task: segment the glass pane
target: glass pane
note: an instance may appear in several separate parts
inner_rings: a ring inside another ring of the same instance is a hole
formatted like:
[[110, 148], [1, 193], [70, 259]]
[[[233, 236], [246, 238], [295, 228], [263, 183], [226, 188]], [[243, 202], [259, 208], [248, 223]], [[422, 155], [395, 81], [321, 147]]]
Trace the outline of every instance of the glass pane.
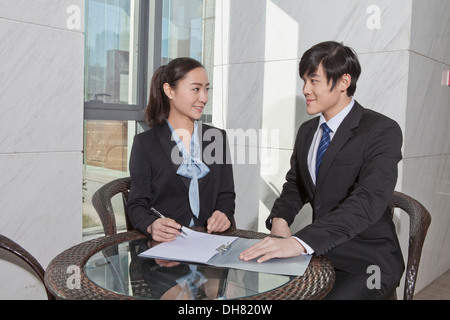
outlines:
[[101, 101], [106, 103], [123, 104], [136, 104], [137, 98], [137, 61], [139, 0], [86, 0], [86, 51], [85, 74], [85, 101]]
[[90, 166], [125, 172], [127, 172], [128, 145], [128, 121], [98, 121], [88, 120], [85, 129], [86, 134], [85, 155], [85, 165]]
[[[85, 125], [84, 160], [83, 189], [83, 228], [86, 233], [102, 231], [101, 224], [98, 215], [91, 202], [92, 196], [97, 190], [105, 184], [118, 178], [129, 176], [128, 167], [129, 157], [129, 153], [136, 128], [135, 122], [129, 121], [102, 121], [86, 120]], [[125, 228], [125, 222], [123, 205], [121, 195], [117, 195], [111, 200], [116, 217], [116, 222], [118, 229]]]
[[179, 57], [190, 57], [202, 62], [203, 32], [203, 0], [164, 0], [163, 5], [162, 47], [162, 65], [166, 64], [172, 59]]
[[[215, 0], [163, 0], [162, 41], [161, 64], [164, 65], [178, 57], [191, 57], [203, 63], [208, 73], [209, 79], [211, 84], [213, 83], [214, 51], [213, 53], [214, 33], [214, 28], [213, 13], [215, 10]], [[212, 106], [213, 84], [210, 87], [210, 98], [202, 117], [202, 121], [208, 123], [212, 123]]]

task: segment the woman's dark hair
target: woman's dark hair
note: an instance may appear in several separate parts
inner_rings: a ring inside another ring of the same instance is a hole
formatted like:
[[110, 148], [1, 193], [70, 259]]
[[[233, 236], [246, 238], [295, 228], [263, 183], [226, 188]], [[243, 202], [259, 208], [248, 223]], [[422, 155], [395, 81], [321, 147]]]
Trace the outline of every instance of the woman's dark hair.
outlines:
[[333, 90], [339, 78], [348, 73], [351, 77], [351, 83], [347, 90], [347, 94], [350, 98], [355, 92], [358, 79], [361, 73], [361, 67], [356, 54], [353, 49], [337, 42], [332, 41], [328, 41], [317, 44], [305, 52], [300, 62], [299, 69], [300, 76], [303, 80], [304, 77], [315, 73], [321, 63], [326, 74], [328, 82], [332, 81], [332, 86], [331, 90]]
[[168, 118], [170, 110], [169, 100], [163, 89], [164, 84], [168, 83], [172, 88], [176, 89], [180, 81], [184, 79], [189, 72], [197, 68], [204, 68], [202, 64], [195, 59], [183, 57], [185, 58], [177, 58], [173, 60], [167, 65], [159, 67], [154, 73], [151, 81], [149, 102], [145, 111], [145, 121], [150, 128], [160, 125]]

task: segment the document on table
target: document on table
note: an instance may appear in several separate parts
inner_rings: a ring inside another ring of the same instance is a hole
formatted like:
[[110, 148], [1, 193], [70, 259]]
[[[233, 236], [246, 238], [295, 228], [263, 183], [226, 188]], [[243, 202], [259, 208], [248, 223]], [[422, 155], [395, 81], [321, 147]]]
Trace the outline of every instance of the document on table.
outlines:
[[238, 238], [234, 237], [215, 235], [201, 232], [197, 232], [187, 228], [182, 228], [187, 234], [187, 236], [182, 235], [172, 242], [164, 242], [157, 245], [140, 254], [140, 256], [149, 257], [159, 259], [201, 263], [206, 264], [214, 255], [218, 253], [217, 248], [232, 242]]
[[[312, 256], [304, 255], [290, 258], [274, 259], [261, 263], [257, 263], [256, 259], [251, 261], [244, 261], [239, 258], [239, 254], [254, 244], [262, 240], [254, 239], [248, 239], [235, 237], [216, 235], [201, 232], [197, 232], [187, 228], [182, 228], [188, 236], [179, 236], [174, 242], [163, 242], [143, 252], [138, 256], [152, 258], [156, 259], [198, 263], [222, 267], [225, 267], [250, 271], [275, 274], [303, 276]], [[219, 248], [223, 246], [227, 246], [228, 250], [220, 252]]]

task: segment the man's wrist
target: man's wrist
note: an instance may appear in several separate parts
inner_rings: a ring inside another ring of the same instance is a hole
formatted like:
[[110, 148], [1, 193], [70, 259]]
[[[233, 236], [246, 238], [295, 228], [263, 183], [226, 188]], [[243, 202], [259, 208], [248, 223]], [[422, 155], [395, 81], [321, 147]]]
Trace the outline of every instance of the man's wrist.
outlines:
[[292, 248], [295, 248], [295, 251], [292, 251], [297, 255], [301, 255], [305, 253], [306, 251], [304, 247], [303, 247], [301, 243], [292, 237], [287, 239], [292, 242]]
[[314, 250], [307, 244], [303, 241], [297, 237], [296, 236], [292, 236], [291, 238], [296, 240], [303, 248], [304, 250], [304, 254], [308, 254], [310, 255], [314, 253]]
[[291, 236], [291, 232], [288, 223], [282, 218], [273, 218], [272, 223], [271, 234], [287, 238]]

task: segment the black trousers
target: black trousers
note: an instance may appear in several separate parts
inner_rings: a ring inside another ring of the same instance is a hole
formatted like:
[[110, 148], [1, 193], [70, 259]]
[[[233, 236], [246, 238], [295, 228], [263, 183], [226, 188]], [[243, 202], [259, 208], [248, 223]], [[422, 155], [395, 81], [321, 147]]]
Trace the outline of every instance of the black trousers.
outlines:
[[370, 289], [367, 284], [368, 275], [359, 275], [351, 274], [340, 270], [336, 270], [336, 279], [333, 287], [329, 294], [323, 300], [390, 300], [397, 286], [390, 286], [383, 283], [380, 284], [380, 289]]

